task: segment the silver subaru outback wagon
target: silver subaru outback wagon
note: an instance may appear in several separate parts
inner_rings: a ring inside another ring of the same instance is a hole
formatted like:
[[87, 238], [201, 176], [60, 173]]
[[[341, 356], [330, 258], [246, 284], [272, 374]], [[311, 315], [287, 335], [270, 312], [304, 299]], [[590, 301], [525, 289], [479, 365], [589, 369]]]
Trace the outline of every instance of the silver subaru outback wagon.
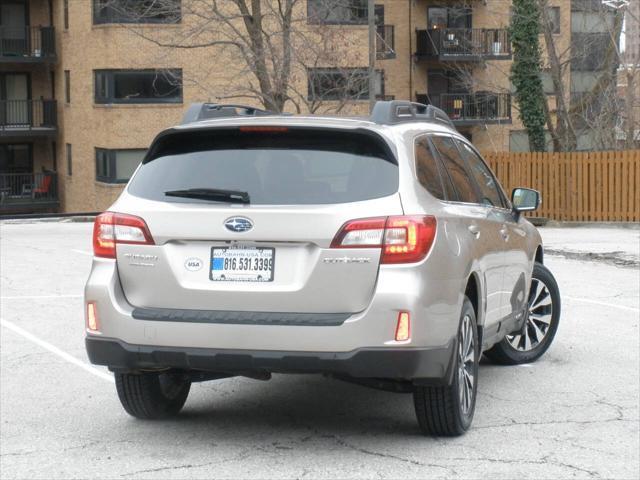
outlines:
[[182, 124], [159, 133], [120, 198], [95, 220], [93, 235], [94, 261], [86, 287], [86, 346], [91, 362], [112, 369], [123, 409], [136, 418], [150, 419], [178, 414], [186, 401], [192, 382], [240, 376], [266, 380], [274, 373], [321, 373], [375, 388], [413, 394], [418, 425], [426, 435], [461, 435], [471, 426], [478, 388], [478, 363], [482, 354], [503, 365], [535, 361], [549, 348], [558, 326], [561, 305], [557, 284], [544, 265], [541, 236], [521, 212], [537, 209], [540, 199], [537, 191], [517, 187], [509, 200], [475, 148], [456, 131], [446, 114], [432, 106], [396, 101], [378, 102], [368, 119], [286, 116], [238, 105], [192, 104]]

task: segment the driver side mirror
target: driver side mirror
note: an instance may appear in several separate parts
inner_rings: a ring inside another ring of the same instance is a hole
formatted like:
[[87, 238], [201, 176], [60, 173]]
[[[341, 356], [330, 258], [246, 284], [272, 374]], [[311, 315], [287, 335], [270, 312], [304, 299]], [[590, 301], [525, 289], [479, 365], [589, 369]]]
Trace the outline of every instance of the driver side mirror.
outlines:
[[515, 212], [533, 211], [537, 209], [541, 203], [541, 197], [538, 191], [531, 189], [518, 187], [512, 190], [512, 205]]

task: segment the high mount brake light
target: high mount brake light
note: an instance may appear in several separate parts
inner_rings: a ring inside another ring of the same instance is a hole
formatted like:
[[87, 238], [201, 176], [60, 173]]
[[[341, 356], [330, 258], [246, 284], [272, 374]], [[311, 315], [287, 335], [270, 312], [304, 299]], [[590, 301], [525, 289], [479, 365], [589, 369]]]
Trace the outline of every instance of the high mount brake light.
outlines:
[[344, 224], [332, 242], [331, 248], [373, 248], [378, 247], [382, 249], [381, 264], [413, 263], [422, 260], [429, 252], [435, 238], [436, 230], [436, 219], [432, 216], [425, 215], [423, 216], [397, 216], [369, 218], [353, 220]]
[[281, 133], [288, 132], [288, 127], [270, 126], [244, 126], [239, 128], [239, 132], [253, 132], [274, 133]]
[[110, 212], [106, 212], [97, 216], [94, 223], [93, 236], [93, 243], [94, 255], [98, 257], [111, 258], [116, 258], [116, 244], [125, 244], [154, 245], [153, 239], [145, 222], [142, 218], [130, 215]]

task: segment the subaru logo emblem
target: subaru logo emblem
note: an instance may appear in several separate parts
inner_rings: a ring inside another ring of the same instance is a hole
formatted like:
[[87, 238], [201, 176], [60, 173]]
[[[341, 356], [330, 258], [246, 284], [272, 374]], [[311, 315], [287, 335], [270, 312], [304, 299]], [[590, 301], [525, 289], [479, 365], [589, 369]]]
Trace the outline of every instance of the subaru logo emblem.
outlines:
[[233, 232], [237, 232], [239, 233], [248, 231], [252, 229], [253, 225], [252, 221], [246, 218], [242, 217], [231, 217], [224, 222], [225, 227], [229, 230]]

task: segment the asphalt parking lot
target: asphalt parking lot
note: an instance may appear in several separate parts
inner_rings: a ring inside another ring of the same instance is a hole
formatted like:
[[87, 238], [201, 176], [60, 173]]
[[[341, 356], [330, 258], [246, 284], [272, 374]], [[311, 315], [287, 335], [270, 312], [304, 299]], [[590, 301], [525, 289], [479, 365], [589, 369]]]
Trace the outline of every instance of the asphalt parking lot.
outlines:
[[176, 420], [140, 422], [128, 417], [120, 407], [109, 371], [88, 365], [84, 347], [82, 288], [91, 264], [91, 224], [83, 223], [0, 224], [0, 318], [0, 474], [1, 478], [258, 478], [639, 478], [639, 329], [640, 277], [637, 258], [640, 241], [640, 230], [564, 229], [542, 231], [552, 253], [545, 261], [557, 277], [563, 299], [561, 324], [554, 345], [537, 364], [518, 367], [500, 367], [482, 363], [476, 417], [472, 429], [462, 438], [423, 438], [416, 427], [411, 396], [376, 391], [319, 376], [276, 376], [269, 382], [238, 378], [195, 384], [182, 414]]

